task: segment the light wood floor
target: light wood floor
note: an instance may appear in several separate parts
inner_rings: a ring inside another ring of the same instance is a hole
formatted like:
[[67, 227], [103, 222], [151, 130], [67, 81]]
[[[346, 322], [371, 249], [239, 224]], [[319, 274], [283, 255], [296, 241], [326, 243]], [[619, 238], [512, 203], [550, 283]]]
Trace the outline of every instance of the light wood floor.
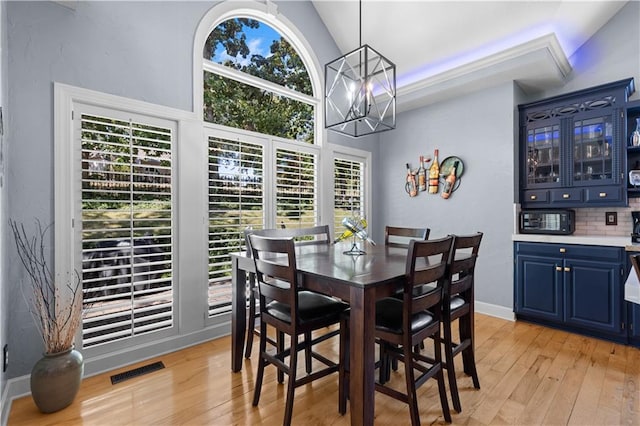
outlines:
[[[522, 322], [511, 322], [482, 315], [476, 315], [476, 352], [481, 389], [475, 390], [470, 379], [460, 372], [459, 383], [463, 412], [452, 411], [453, 424], [488, 425], [640, 425], [640, 350], [633, 348]], [[232, 373], [230, 369], [230, 338], [226, 337], [112, 372], [84, 379], [78, 396], [71, 406], [57, 413], [45, 415], [39, 413], [29, 396], [13, 401], [8, 424], [13, 425], [205, 425], [280, 425], [283, 417], [285, 386], [276, 384], [274, 367], [267, 368], [259, 407], [251, 407], [256, 359], [246, 360], [241, 373]], [[340, 416], [337, 411], [337, 375], [332, 375], [296, 390], [293, 425], [349, 425], [349, 415]], [[400, 425], [410, 423], [406, 405], [380, 394], [376, 394], [376, 425]], [[444, 424], [439, 404], [434, 380], [420, 388], [420, 415], [423, 424]], [[111, 375], [157, 360], [163, 361], [167, 368], [114, 385], [110, 381]], [[322, 349], [337, 355], [337, 339]], [[392, 380], [401, 386], [405, 385], [401, 373], [393, 373]], [[457, 359], [458, 372], [462, 361]]]

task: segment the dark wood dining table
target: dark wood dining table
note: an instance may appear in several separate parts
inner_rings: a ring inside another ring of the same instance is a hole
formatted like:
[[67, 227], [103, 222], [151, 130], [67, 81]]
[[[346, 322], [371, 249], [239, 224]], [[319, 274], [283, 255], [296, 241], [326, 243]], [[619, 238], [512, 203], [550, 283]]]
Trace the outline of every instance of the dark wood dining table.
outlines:
[[[405, 266], [408, 252], [405, 248], [365, 245], [366, 254], [355, 256], [344, 254], [351, 246], [345, 242], [332, 245], [305, 245], [296, 247], [296, 260], [300, 278], [300, 285], [305, 288], [340, 298], [350, 304], [350, 347], [358, 350], [350, 350], [350, 388], [349, 393], [351, 425], [373, 425], [374, 416], [375, 378], [375, 305], [377, 300], [392, 294], [404, 283]], [[255, 271], [253, 260], [245, 252], [232, 254], [232, 371], [237, 372], [241, 370], [246, 328], [246, 273]]]

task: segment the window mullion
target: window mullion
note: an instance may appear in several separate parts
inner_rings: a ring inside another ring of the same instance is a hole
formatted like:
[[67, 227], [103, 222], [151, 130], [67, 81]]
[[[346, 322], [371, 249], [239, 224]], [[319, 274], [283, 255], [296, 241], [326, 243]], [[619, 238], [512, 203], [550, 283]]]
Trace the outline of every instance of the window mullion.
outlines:
[[284, 86], [276, 84], [241, 71], [215, 63], [207, 59], [203, 59], [203, 66], [204, 70], [214, 73], [233, 80], [259, 88], [265, 89], [278, 95], [287, 97], [317, 107], [321, 102], [316, 98], [288, 88]]

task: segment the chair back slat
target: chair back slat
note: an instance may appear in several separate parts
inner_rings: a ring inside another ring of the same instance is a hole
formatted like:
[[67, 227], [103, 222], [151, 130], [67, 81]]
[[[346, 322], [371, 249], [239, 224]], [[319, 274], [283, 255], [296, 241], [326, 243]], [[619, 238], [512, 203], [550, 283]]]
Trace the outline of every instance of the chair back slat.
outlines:
[[448, 272], [449, 276], [448, 284], [445, 288], [445, 293], [452, 296], [462, 293], [471, 289], [473, 285], [475, 271], [475, 267], [483, 234], [480, 232], [470, 235], [454, 235], [453, 247], [450, 255]]
[[420, 240], [427, 240], [430, 233], [430, 228], [409, 228], [403, 227], [385, 226], [385, 245], [391, 247], [400, 247], [407, 248], [411, 239]]
[[[290, 238], [283, 239], [279, 238], [270, 238], [251, 234], [249, 238], [256, 269], [256, 275], [261, 303], [265, 303], [265, 298], [275, 300], [289, 305], [293, 307], [297, 305], [297, 273], [294, 240]], [[292, 308], [292, 321], [294, 312]]]
[[[406, 280], [404, 289], [403, 300], [405, 304], [405, 319], [409, 322], [411, 315], [432, 307], [440, 303], [442, 296], [442, 289], [445, 281], [448, 261], [453, 242], [453, 237], [449, 236], [442, 239], [421, 241], [415, 240], [410, 241], [405, 274]], [[428, 293], [420, 292], [414, 292], [414, 288], [433, 283], [436, 289]]]

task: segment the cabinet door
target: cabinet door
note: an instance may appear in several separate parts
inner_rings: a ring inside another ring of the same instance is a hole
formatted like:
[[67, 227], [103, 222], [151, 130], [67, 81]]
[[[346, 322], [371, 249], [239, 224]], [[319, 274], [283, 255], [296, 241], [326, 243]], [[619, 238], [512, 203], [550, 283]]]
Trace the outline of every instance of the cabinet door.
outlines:
[[527, 126], [526, 133], [524, 185], [527, 188], [534, 188], [537, 186], [560, 186], [560, 166], [561, 162], [560, 135], [560, 123], [556, 120], [547, 120], [545, 121], [533, 123]]
[[571, 184], [575, 186], [608, 185], [620, 184], [622, 180], [620, 154], [622, 150], [620, 145], [621, 139], [620, 129], [621, 123], [616, 108], [607, 108], [601, 111], [591, 111], [575, 115], [573, 119], [573, 136], [571, 142]]
[[565, 319], [566, 323], [585, 328], [617, 334], [622, 334], [622, 288], [621, 277], [622, 265], [618, 263], [601, 262], [584, 260], [575, 260], [571, 259], [565, 261], [564, 269], [565, 279]]
[[517, 259], [516, 274], [516, 313], [554, 321], [562, 321], [563, 316], [562, 307], [562, 273], [556, 269], [561, 268], [562, 259], [557, 258], [518, 255]]

